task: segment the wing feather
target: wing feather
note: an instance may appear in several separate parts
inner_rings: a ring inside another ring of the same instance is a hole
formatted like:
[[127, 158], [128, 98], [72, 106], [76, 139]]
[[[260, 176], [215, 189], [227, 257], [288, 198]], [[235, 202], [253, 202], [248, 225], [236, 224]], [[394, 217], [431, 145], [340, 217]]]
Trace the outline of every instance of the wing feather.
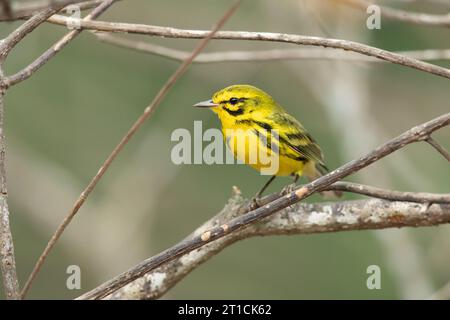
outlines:
[[272, 124], [273, 129], [278, 130], [280, 142], [282, 142], [289, 147], [289, 151], [299, 157], [302, 157], [309, 161], [312, 161], [318, 164], [323, 164], [323, 154], [317, 143], [301, 124], [300, 122], [290, 115], [286, 113], [277, 113], [271, 117], [273, 125]]

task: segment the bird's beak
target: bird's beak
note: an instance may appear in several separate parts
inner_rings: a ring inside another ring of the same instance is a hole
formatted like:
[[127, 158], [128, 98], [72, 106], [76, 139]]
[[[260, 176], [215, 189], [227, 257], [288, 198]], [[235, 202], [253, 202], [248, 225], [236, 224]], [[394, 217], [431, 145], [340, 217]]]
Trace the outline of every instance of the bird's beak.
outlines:
[[208, 100], [204, 101], [197, 103], [193, 105], [194, 107], [209, 108], [218, 106], [220, 105], [215, 103], [211, 100]]

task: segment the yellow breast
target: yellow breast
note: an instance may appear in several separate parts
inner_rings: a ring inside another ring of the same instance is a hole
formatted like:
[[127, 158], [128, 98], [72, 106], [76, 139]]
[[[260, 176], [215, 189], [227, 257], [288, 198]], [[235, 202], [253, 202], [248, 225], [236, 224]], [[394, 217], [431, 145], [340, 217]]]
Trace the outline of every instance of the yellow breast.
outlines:
[[227, 127], [222, 128], [224, 139], [227, 146], [237, 159], [259, 171], [261, 174], [268, 175], [286, 176], [294, 174], [302, 175], [303, 162], [287, 157], [283, 151], [283, 146], [280, 147], [278, 139], [271, 139], [271, 137], [260, 133], [248, 125], [242, 125], [225, 128]]

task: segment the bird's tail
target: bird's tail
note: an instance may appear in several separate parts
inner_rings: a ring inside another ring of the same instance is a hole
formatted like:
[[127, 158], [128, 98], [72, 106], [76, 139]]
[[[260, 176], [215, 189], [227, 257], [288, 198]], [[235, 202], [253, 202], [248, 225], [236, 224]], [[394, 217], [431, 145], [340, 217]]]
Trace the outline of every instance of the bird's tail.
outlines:
[[[305, 166], [304, 171], [304, 175], [309, 179], [307, 180], [312, 181], [330, 172], [329, 171], [329, 170], [325, 165], [323, 162], [315, 163], [311, 161]], [[320, 194], [326, 198], [334, 198], [343, 196], [341, 191], [336, 191], [332, 190], [334, 191], [322, 191]]]

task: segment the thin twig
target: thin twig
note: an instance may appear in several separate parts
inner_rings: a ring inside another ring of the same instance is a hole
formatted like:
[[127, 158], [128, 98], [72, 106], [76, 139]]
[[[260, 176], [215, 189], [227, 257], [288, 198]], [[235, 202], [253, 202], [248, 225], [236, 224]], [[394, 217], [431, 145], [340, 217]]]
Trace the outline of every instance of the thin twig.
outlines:
[[307, 184], [284, 196], [282, 196], [272, 202], [231, 220], [223, 225], [209, 229], [201, 234], [190, 239], [183, 241], [168, 249], [150, 258], [145, 260], [129, 270], [117, 276], [85, 294], [80, 297], [82, 299], [99, 299], [108, 295], [136, 279], [170, 261], [231, 233], [255, 223], [286, 207], [294, 204], [308, 197], [314, 193], [325, 189], [332, 184], [398, 150], [409, 144], [420, 141], [430, 136], [432, 132], [450, 124], [450, 113], [447, 113], [426, 123], [416, 126], [382, 145], [361, 158], [354, 160], [327, 174]]
[[393, 201], [400, 201], [422, 203], [437, 203], [450, 204], [450, 194], [439, 194], [420, 192], [409, 192], [389, 190], [384, 189], [355, 183], [345, 182], [337, 182], [328, 187], [326, 190], [342, 191], [347, 192], [355, 193], [372, 197], [382, 199]]
[[[333, 119], [330, 129], [335, 132], [339, 132], [338, 147], [341, 155], [350, 159], [354, 158], [365, 152], [368, 146], [372, 145], [375, 140], [384, 141], [388, 139], [385, 128], [378, 121], [371, 121], [373, 116], [371, 108], [370, 87], [371, 72], [369, 68], [350, 68], [339, 60], [335, 63], [325, 64], [317, 64], [313, 66], [306, 66], [307, 70], [289, 68], [313, 94], [324, 107], [325, 115]], [[431, 286], [429, 275], [423, 267], [422, 259], [411, 230], [405, 229], [391, 232], [372, 231], [368, 233], [375, 237], [380, 246], [381, 253], [392, 276], [398, 291], [398, 296], [403, 299], [426, 296], [430, 291]], [[358, 175], [359, 181], [373, 185], [389, 185], [398, 179], [403, 179], [410, 184], [425, 189], [430, 177], [423, 177], [428, 174], [415, 169], [411, 171], [411, 158], [403, 151], [396, 156], [397, 161], [388, 161], [369, 170], [361, 171]], [[360, 20], [348, 19], [349, 8], [342, 7], [337, 9], [333, 20], [333, 34], [344, 34], [351, 39], [355, 38], [363, 42], [367, 42], [374, 38], [375, 31], [369, 31], [363, 27], [364, 22]], [[383, 30], [386, 31], [385, 19], [381, 17]], [[346, 117], [336, 117], [337, 110]], [[330, 66], [334, 74], [339, 76], [330, 77]], [[390, 168], [394, 168], [395, 176], [389, 173]], [[314, 75], [315, 81], [310, 81], [311, 71]], [[402, 260], [403, 255], [408, 256], [408, 262]], [[402, 256], [398, 256], [398, 252], [402, 252]]]
[[2, 275], [4, 288], [6, 299], [19, 299], [20, 295], [14, 252], [14, 248], [12, 234], [10, 229], [9, 216], [10, 215], [7, 200], [6, 168], [5, 165], [6, 151], [4, 129], [4, 95], [6, 91], [2, 84], [3, 80], [3, 75], [2, 64], [0, 61], [0, 267]]
[[431, 136], [424, 140], [437, 150], [440, 154], [446, 158], [446, 160], [450, 162], [450, 153], [434, 139]]
[[[327, 232], [391, 228], [396, 227], [414, 227], [436, 225], [450, 222], [450, 204], [435, 205], [429, 206], [421, 204], [404, 202], [392, 202], [383, 200], [369, 199], [367, 200], [349, 201], [326, 203], [299, 203], [288, 207], [258, 223], [237, 231], [193, 251], [189, 254], [179, 257], [165, 264], [137, 279], [113, 293], [108, 299], [155, 299], [159, 298], [196, 268], [216, 255], [225, 248], [237, 241], [257, 236], [312, 234]], [[197, 229], [190, 237], [203, 233], [209, 229], [224, 224], [236, 215], [240, 207], [248, 201], [242, 198], [239, 192], [235, 192], [222, 211]]]
[[[23, 81], [27, 79], [65, 47], [65, 46], [82, 32], [82, 29], [76, 29], [71, 31], [65, 35], [51, 47], [48, 49], [40, 56], [30, 64], [26, 67], [14, 75], [10, 76], [5, 79], [5, 85], [8, 87]], [[101, 15], [104, 11], [108, 9], [116, 0], [104, 0], [89, 14], [82, 20], [86, 21], [94, 19]]]
[[[77, 36], [81, 33], [81, 29], [77, 30], [73, 30], [65, 35], [50, 48], [46, 51], [37, 59], [28, 66], [18, 73], [11, 78], [5, 79], [5, 84], [7, 87], [11, 85], [25, 80], [31, 76], [35, 72], [53, 57], [64, 47]], [[89, 14], [83, 19], [87, 20], [94, 19], [100, 15], [112, 5], [116, 0], [104, 0]], [[32, 283], [33, 279], [30, 277], [25, 284], [23, 290], [22, 288], [21, 297], [24, 298], [25, 297]]]
[[[17, 20], [28, 19], [36, 13], [49, 7], [49, 0], [45, 0], [43, 1], [36, 1], [23, 3], [19, 2], [13, 2], [12, 4], [10, 13], [4, 12], [0, 12], [0, 21], [13, 21]], [[84, 10], [89, 9], [96, 7], [101, 4], [105, 0], [98, 0], [80, 1], [74, 4], [77, 5], [80, 10]]]
[[48, 8], [36, 14], [16, 29], [0, 42], [0, 181], [0, 205], [1, 225], [0, 234], [1, 268], [6, 295], [7, 299], [19, 299], [20, 297], [18, 280], [14, 256], [14, 248], [9, 223], [9, 211], [6, 199], [7, 197], [5, 158], [6, 154], [3, 121], [4, 123], [4, 110], [3, 97], [6, 91], [6, 86], [3, 71], [3, 64], [9, 53], [24, 37], [35, 29], [49, 17], [70, 3], [78, 2], [73, 0], [66, 0], [52, 3]]
[[40, 12], [36, 14], [7, 36], [4, 40], [0, 42], [0, 61], [4, 61], [9, 53], [25, 36], [31, 32], [43, 22], [47, 20], [51, 16], [66, 6], [73, 3], [79, 2], [79, 0], [62, 0], [58, 1], [55, 1], [47, 8]]
[[[421, 192], [408, 192], [391, 190], [355, 183], [343, 181], [339, 181], [327, 187], [324, 191], [340, 191], [358, 194], [380, 199], [392, 201], [412, 202], [432, 204], [433, 203], [439, 203], [446, 204], [450, 203], [450, 194], [441, 194]], [[283, 193], [273, 193], [259, 199], [258, 203], [260, 207], [264, 206], [279, 198]], [[252, 210], [252, 205], [250, 204], [247, 206], [242, 206], [239, 211], [240, 216]]]
[[[350, 51], [384, 60], [447, 78], [450, 78], [450, 69], [435, 65], [388, 51], [353, 41], [291, 34], [260, 32], [236, 31], [220, 31], [215, 34], [214, 39], [240, 40], [261, 41], [266, 41], [325, 47]], [[179, 38], [196, 39], [206, 37], [209, 33], [204, 30], [190, 30], [148, 25], [113, 22], [97, 21], [84, 21], [75, 19], [81, 28], [107, 32], [120, 32], [138, 34], [143, 34], [151, 36], [160, 36], [168, 38]], [[60, 15], [54, 15], [47, 21], [58, 24], [65, 24], [69, 19]]]
[[57, 229], [39, 258], [33, 270], [28, 279], [21, 297], [25, 296], [30, 286], [40, 269], [46, 258], [56, 243], [59, 238], [97, 184], [108, 169], [113, 161], [146, 120], [152, 115], [156, 108], [164, 98], [179, 78], [183, 75], [194, 59], [204, 48], [218, 30], [220, 29], [236, 10], [241, 0], [237, 0], [212, 29], [204, 39], [200, 41], [191, 54], [179, 67], [167, 81], [157, 94], [151, 103], [145, 109], [142, 115], [136, 121], [105, 161], [96, 174], [81, 194], [68, 214]]
[[[357, 54], [351, 54], [335, 50], [323, 49], [270, 49], [272, 50], [249, 51], [233, 51], [213, 52], [203, 53], [199, 54], [193, 62], [198, 63], [240, 62], [248, 62], [286, 60], [332, 60], [362, 62], [387, 62], [375, 58], [362, 56]], [[121, 47], [137, 51], [156, 55], [176, 61], [182, 61], [190, 53], [187, 51], [179, 50], [142, 41], [123, 38], [107, 33], [95, 32], [94, 34], [101, 41]], [[450, 49], [426, 49], [428, 50], [400, 51], [394, 53], [420, 60], [446, 60], [450, 59]]]
[[369, 6], [374, 5], [378, 6], [380, 9], [381, 16], [389, 19], [401, 21], [416, 24], [418, 25], [431, 26], [450, 27], [450, 14], [440, 15], [423, 13], [411, 12], [399, 9], [392, 8], [368, 1], [364, 0], [338, 0], [338, 2], [342, 2], [347, 4], [351, 6], [365, 11]]

